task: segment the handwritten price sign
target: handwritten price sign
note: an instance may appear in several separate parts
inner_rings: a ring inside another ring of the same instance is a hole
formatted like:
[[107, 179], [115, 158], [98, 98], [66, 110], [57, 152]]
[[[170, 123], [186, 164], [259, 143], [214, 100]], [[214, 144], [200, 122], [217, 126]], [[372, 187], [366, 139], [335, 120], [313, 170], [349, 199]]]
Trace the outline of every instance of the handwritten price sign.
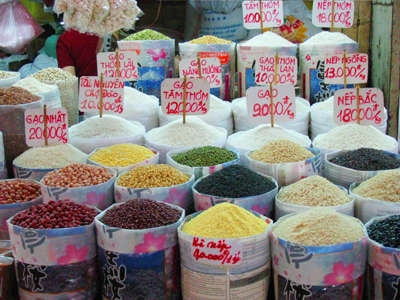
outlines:
[[[119, 63], [120, 77], [127, 81], [133, 81], [138, 79], [137, 59], [137, 55], [136, 51], [122, 51], [118, 53]], [[102, 73], [106, 77], [118, 77], [117, 71], [117, 67], [116, 52], [106, 52], [102, 53], [97, 53], [97, 67], [99, 76]]]
[[[206, 114], [209, 110], [210, 103], [209, 99], [210, 93], [210, 84], [204, 79], [187, 78], [186, 87], [186, 115], [201, 115]], [[161, 109], [166, 114], [173, 114], [182, 115], [183, 113], [184, 79], [178, 79], [165, 79], [161, 85]]]
[[295, 98], [295, 93], [294, 86], [273, 86], [273, 108], [271, 105], [271, 101], [270, 86], [259, 86], [249, 88], [246, 93], [248, 117], [249, 121], [254, 124], [262, 124], [271, 123], [271, 113], [273, 110], [274, 116], [274, 122], [284, 122], [295, 119], [296, 115]]
[[[243, 11], [244, 27], [247, 29], [261, 29], [261, 21], [264, 28], [273, 27], [280, 27], [283, 23], [283, 1], [243, 1], [242, 5]], [[261, 3], [262, 15], [260, 18], [260, 4]]]
[[[277, 84], [284, 85], [295, 85], [297, 81], [297, 58], [293, 56], [278, 56], [277, 69], [278, 67], [277, 76]], [[261, 56], [256, 60], [255, 69], [255, 79], [256, 83], [260, 85], [273, 84], [275, 80], [275, 67], [276, 65], [275, 56]]]
[[241, 242], [236, 240], [230, 239], [221, 239], [205, 238], [193, 237], [191, 248], [191, 252], [192, 258], [200, 262], [205, 264], [221, 266], [237, 266], [241, 264], [242, 260], [243, 247]]
[[[123, 113], [124, 95], [124, 82], [119, 80], [121, 78], [103, 78], [103, 112], [119, 114]], [[87, 77], [80, 77], [79, 102], [79, 110], [83, 112], [88, 111], [100, 110], [100, 77], [87, 76]]]
[[350, 0], [335, 0], [333, 9], [332, 6], [332, 0], [314, 0], [313, 5], [312, 18], [312, 22], [315, 26], [320, 27], [331, 27], [332, 21], [332, 10], [334, 10], [334, 24], [333, 24], [335, 28], [347, 28], [351, 27], [354, 21], [354, 2]]
[[[384, 98], [383, 93], [380, 89], [374, 88], [359, 88], [359, 95], [360, 102], [359, 107], [359, 117], [361, 125], [377, 125], [381, 124], [385, 117], [384, 112]], [[334, 109], [335, 123], [339, 125], [350, 123], [357, 123], [357, 103], [356, 88], [351, 89], [342, 89], [335, 92], [334, 97]]]
[[[68, 121], [67, 112], [66, 108], [48, 108], [46, 114], [47, 124], [46, 133], [48, 144], [66, 144], [68, 141]], [[44, 109], [29, 109], [24, 112], [25, 124], [25, 130], [26, 144], [33, 147], [45, 145], [44, 128]]]
[[[354, 53], [356, 54], [346, 54], [346, 80], [347, 84], [360, 83], [366, 83], [368, 79], [368, 55], [366, 54]], [[327, 57], [325, 61], [325, 83], [334, 84], [343, 84], [344, 80], [344, 54], [335, 54]]]
[[[211, 57], [207, 58], [200, 58], [201, 72], [202, 78], [206, 79], [210, 84], [210, 88], [220, 87], [222, 82], [221, 64], [219, 58], [215, 57]], [[190, 78], [200, 78], [199, 74], [198, 61], [197, 59], [184, 59], [179, 62], [180, 77], [183, 78], [185, 75]]]

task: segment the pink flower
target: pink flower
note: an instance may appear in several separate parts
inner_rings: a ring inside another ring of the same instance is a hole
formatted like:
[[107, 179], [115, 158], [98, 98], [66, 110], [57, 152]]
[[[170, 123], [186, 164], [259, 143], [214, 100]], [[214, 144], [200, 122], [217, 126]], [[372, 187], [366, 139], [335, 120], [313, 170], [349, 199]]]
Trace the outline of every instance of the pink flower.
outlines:
[[151, 55], [152, 55], [153, 59], [153, 61], [157, 61], [161, 58], [164, 59], [166, 58], [166, 54], [164, 50], [165, 49], [161, 49], [153, 50], [155, 49], [150, 49], [146, 52]]
[[309, 55], [306, 56], [307, 61], [311, 60], [311, 56]]
[[135, 252], [138, 253], [154, 252], [156, 251], [163, 250], [163, 247], [167, 239], [166, 235], [162, 235], [156, 238], [152, 233], [148, 233], [144, 235], [144, 243], [140, 244], [135, 247]]
[[97, 205], [100, 203], [104, 203], [106, 200], [106, 194], [103, 193], [99, 195], [98, 194], [94, 192], [91, 192], [87, 194], [87, 201], [83, 204], [92, 205]]
[[375, 262], [373, 265], [373, 268], [378, 270], [382, 271], [383, 267], [383, 266], [378, 263]]
[[179, 191], [179, 189], [177, 188], [171, 188], [168, 195], [168, 198], [165, 199], [164, 202], [179, 206], [183, 208], [186, 208], [185, 198], [186, 194], [186, 191], [184, 190]]
[[258, 205], [254, 205], [251, 207], [251, 211], [252, 210], [261, 214], [262, 215], [266, 215], [268, 211], [268, 210], [267, 206], [266, 206], [262, 208], [257, 204]]
[[118, 192], [116, 194], [118, 200], [121, 200], [121, 194], [122, 193]]
[[274, 256], [274, 264], [277, 266], [279, 266], [279, 259], [275, 254]]
[[334, 264], [333, 269], [333, 273], [327, 274], [324, 278], [324, 283], [329, 285], [333, 285], [342, 284], [353, 280], [352, 276], [355, 266], [353, 263], [350, 264], [345, 267], [343, 263], [339, 262]]
[[64, 265], [83, 261], [85, 260], [88, 253], [88, 248], [87, 246], [83, 246], [83, 247], [78, 249], [73, 245], [68, 245], [65, 250], [65, 256], [63, 256], [57, 259], [57, 263]]

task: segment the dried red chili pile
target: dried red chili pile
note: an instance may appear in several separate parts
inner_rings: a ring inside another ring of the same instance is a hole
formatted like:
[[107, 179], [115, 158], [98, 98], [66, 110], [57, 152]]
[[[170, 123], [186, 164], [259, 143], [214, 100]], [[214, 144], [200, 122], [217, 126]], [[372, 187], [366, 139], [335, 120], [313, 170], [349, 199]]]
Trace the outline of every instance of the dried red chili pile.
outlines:
[[40, 185], [34, 182], [26, 181], [18, 179], [16, 180], [10, 180], [0, 181], [0, 204], [8, 204], [25, 202], [33, 200], [37, 198], [41, 195]]
[[58, 201], [51, 201], [47, 204], [32, 206], [28, 209], [17, 213], [13, 218], [11, 224], [26, 228], [39, 229], [50, 229], [67, 228], [83, 226], [91, 224], [98, 213], [95, 209], [67, 200], [62, 200]]
[[19, 87], [15, 87], [11, 86], [11, 87], [0, 88], [0, 105], [16, 105], [29, 103], [34, 102], [40, 100], [40, 97], [39, 97], [24, 89]]
[[181, 211], [163, 203], [146, 199], [134, 199], [106, 211], [105, 215], [99, 220], [107, 226], [128, 229], [146, 229], [169, 225], [175, 223], [181, 218]]

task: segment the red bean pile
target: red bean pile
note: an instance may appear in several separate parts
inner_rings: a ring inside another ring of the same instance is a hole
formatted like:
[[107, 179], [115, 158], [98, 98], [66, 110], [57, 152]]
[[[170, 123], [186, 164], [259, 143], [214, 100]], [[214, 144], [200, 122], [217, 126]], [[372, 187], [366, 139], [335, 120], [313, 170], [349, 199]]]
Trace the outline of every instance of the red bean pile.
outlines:
[[18, 226], [27, 228], [38, 229], [50, 229], [67, 228], [83, 226], [91, 224], [98, 213], [95, 209], [67, 200], [61, 200], [59, 201], [51, 201], [47, 204], [44, 204], [33, 206], [26, 210], [18, 213], [14, 216], [11, 223]]
[[10, 180], [0, 181], [0, 204], [9, 204], [25, 202], [33, 200], [37, 198], [41, 195], [40, 185], [34, 182], [25, 181], [18, 179], [16, 180]]
[[106, 182], [112, 178], [113, 174], [105, 168], [91, 165], [87, 164], [83, 164], [75, 163], [62, 168], [51, 172], [47, 174], [41, 181], [44, 185], [52, 187], [60, 187], [69, 188], [76, 187], [91, 186], [99, 184]]
[[0, 105], [16, 105], [34, 102], [39, 100], [41, 98], [24, 89], [19, 87], [6, 87], [4, 88], [0, 88]]
[[103, 223], [108, 226], [126, 229], [146, 229], [169, 225], [178, 221], [181, 216], [181, 212], [178, 210], [161, 202], [145, 199], [134, 199], [108, 210], [100, 220]]

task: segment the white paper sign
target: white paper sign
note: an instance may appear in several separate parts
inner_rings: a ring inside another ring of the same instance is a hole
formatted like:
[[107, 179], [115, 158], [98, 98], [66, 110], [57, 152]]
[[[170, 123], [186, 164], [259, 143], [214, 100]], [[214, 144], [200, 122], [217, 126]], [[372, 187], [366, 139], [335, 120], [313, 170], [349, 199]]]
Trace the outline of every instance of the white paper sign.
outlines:
[[[46, 110], [47, 126], [46, 134], [47, 136], [48, 144], [64, 144], [68, 143], [68, 121], [67, 112], [66, 108], [50, 108]], [[25, 131], [26, 145], [34, 147], [41, 146], [45, 146], [44, 127], [44, 109], [29, 109], [24, 111], [25, 125]]]
[[[123, 112], [124, 100], [124, 82], [119, 79], [121, 78], [111, 78], [103, 77], [103, 112], [111, 113], [116, 114], [120, 114]], [[100, 77], [89, 76], [85, 76], [80, 78], [79, 101], [79, 110], [83, 112], [90, 111], [100, 111]]]
[[[220, 87], [222, 82], [221, 64], [219, 58], [215, 57], [210, 57], [206, 58], [201, 58], [200, 60], [201, 68], [201, 72], [202, 78], [206, 79], [210, 84], [210, 88]], [[196, 58], [192, 59], [184, 59], [179, 62], [179, 66], [180, 78], [183, 78], [185, 75], [190, 78], [199, 78], [198, 60]]]
[[[334, 5], [334, 24], [333, 24], [335, 28], [347, 28], [351, 27], [354, 21], [354, 2], [350, 0], [335, 0]], [[312, 22], [315, 26], [320, 27], [331, 27], [332, 17], [332, 0], [314, 0], [313, 4], [312, 17]]]
[[[204, 79], [187, 78], [186, 87], [186, 115], [201, 115], [205, 114], [209, 111], [210, 103], [210, 84]], [[184, 82], [184, 78], [176, 78], [172, 79], [165, 79], [161, 85], [161, 109], [166, 114], [170, 114], [183, 115], [183, 102]]]
[[[262, 16], [262, 20], [263, 28], [276, 27], [280, 27], [283, 23], [283, 1], [272, 1], [261, 1]], [[242, 3], [244, 26], [247, 29], [261, 29], [260, 6], [260, 1], [243, 1]]]
[[98, 75], [100, 76], [101, 73], [103, 73], [105, 77], [120, 77], [126, 81], [133, 81], [138, 79], [137, 56], [136, 51], [119, 51], [119, 68], [120, 74], [118, 76], [117, 71], [116, 52], [105, 52], [97, 54], [97, 65]]
[[[278, 56], [277, 73], [277, 80], [276, 85], [295, 85], [297, 81], [297, 58], [294, 56]], [[255, 69], [255, 82], [259, 85], [274, 84], [275, 76], [275, 56], [263, 55], [256, 60]]]
[[[384, 112], [384, 99], [383, 92], [377, 88], [359, 88], [360, 110], [360, 125], [377, 125], [381, 124], [385, 117]], [[357, 104], [356, 87], [351, 89], [342, 89], [335, 92], [334, 97], [334, 122], [339, 125], [350, 123], [357, 123]]]
[[[353, 54], [346, 54], [346, 84], [365, 83], [368, 81], [368, 54], [355, 53]], [[344, 55], [342, 54], [329, 55], [331, 56], [326, 57], [325, 62], [325, 76], [324, 82], [330, 84], [344, 84]]]
[[236, 266], [240, 265], [242, 261], [243, 251], [243, 246], [240, 241], [235, 239], [211, 238], [193, 237], [191, 248], [191, 253], [192, 259], [197, 260], [198, 262], [210, 265], [225, 266]]
[[[271, 102], [270, 85], [264, 86], [250, 87], [246, 93], [246, 97], [248, 116], [249, 121], [253, 124], [264, 124], [271, 123]], [[294, 86], [287, 86], [280, 85], [278, 86], [273, 86], [273, 104], [274, 122], [287, 122], [296, 118], [295, 93]]]

